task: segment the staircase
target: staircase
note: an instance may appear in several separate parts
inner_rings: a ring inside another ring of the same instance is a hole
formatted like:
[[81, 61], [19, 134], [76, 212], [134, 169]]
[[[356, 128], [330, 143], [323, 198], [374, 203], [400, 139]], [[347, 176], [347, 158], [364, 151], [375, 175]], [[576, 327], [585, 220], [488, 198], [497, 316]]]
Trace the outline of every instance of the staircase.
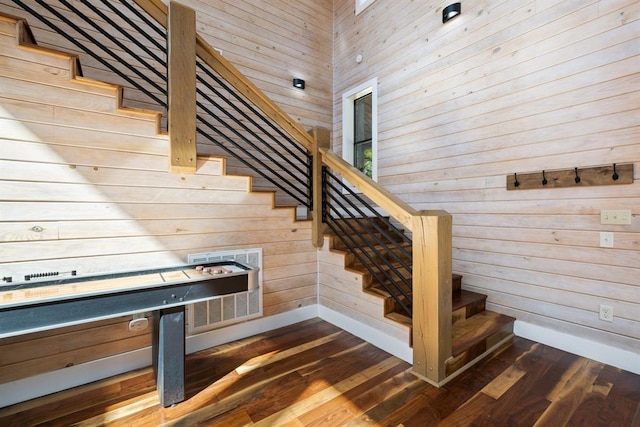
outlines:
[[[453, 274], [452, 281], [452, 357], [446, 362], [446, 373], [447, 377], [460, 370], [479, 357], [500, 347], [513, 336], [513, 326], [514, 318], [486, 310], [486, 296], [481, 294], [462, 289], [462, 275]], [[381, 301], [384, 317], [408, 328], [410, 332], [409, 337], [411, 342], [412, 319], [386, 289], [384, 285], [375, 279], [371, 275], [354, 254], [336, 234], [328, 233], [329, 251], [335, 255], [343, 257], [345, 269], [361, 275], [362, 291], [367, 294], [378, 297]], [[383, 247], [377, 244], [376, 249], [380, 251], [371, 256], [394, 259], [394, 267], [403, 270], [399, 262], [395, 261], [395, 257], [386, 249], [394, 245]], [[350, 237], [356, 241], [361, 240], [363, 235], [355, 232]], [[399, 296], [404, 305], [411, 305], [405, 297]], [[411, 296], [412, 290], [405, 287], [404, 291]], [[394, 250], [396, 257], [403, 257], [398, 250]], [[411, 245], [404, 244], [405, 249], [411, 252]], [[385, 238], [378, 233], [379, 238]], [[384, 224], [378, 222], [379, 227]], [[387, 284], [387, 288], [392, 287]]]
[[[514, 319], [484, 310], [486, 297], [462, 289], [462, 277], [454, 275], [452, 282], [452, 309], [453, 341], [451, 357], [446, 361], [446, 375], [449, 376], [459, 371], [479, 357], [507, 342], [512, 333]], [[381, 303], [383, 316], [389, 322], [398, 325], [390, 329], [404, 330], [402, 339], [406, 338], [411, 343], [412, 319], [402, 307], [411, 306], [411, 297], [412, 291], [410, 285], [399, 285], [404, 287], [401, 291], [402, 296], [393, 298], [384, 285], [373, 278], [359, 258], [341, 243], [337, 236], [329, 236], [331, 252], [342, 257], [342, 264], [346, 270], [360, 276], [361, 288], [369, 297]], [[410, 263], [409, 257], [399, 251], [394, 253], [372, 250], [369, 254], [370, 258], [385, 257], [389, 259], [404, 258]], [[298, 128], [286, 120], [281, 120], [292, 134], [300, 133]], [[347, 227], [353, 230], [352, 238], [357, 241], [361, 236], [356, 227]], [[22, 34], [19, 40], [33, 43], [32, 37]], [[294, 139], [311, 151], [305, 144], [309, 142], [306, 138]], [[406, 251], [411, 252], [411, 243], [400, 244]], [[318, 175], [312, 180], [308, 178], [307, 182], [321, 182]], [[111, 94], [118, 89], [111, 85], [107, 85]], [[154, 122], [157, 121], [158, 112], [154, 114]], [[266, 117], [271, 117], [275, 114], [267, 113]], [[385, 239], [384, 235], [379, 233], [380, 239]], [[84, 84], [88, 83], [88, 79], [82, 79]], [[63, 60], [69, 61], [69, 57], [65, 56]], [[314, 159], [318, 159], [317, 150]], [[440, 284], [446, 283], [440, 278]], [[307, 165], [306, 156], [303, 164]], [[316, 202], [316, 209], [321, 204]], [[273, 111], [279, 112], [274, 106]], [[324, 158], [329, 154], [323, 154]]]

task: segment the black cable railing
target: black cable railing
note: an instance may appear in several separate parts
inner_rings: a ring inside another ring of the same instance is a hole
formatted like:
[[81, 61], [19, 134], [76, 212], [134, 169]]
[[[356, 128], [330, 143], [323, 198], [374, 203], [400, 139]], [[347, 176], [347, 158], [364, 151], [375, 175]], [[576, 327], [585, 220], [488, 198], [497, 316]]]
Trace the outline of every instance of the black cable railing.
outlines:
[[218, 147], [241, 162], [245, 166], [252, 169], [273, 185], [278, 187], [297, 202], [309, 209], [313, 208], [311, 192], [311, 154], [276, 125], [272, 121], [237, 92], [202, 61], [197, 61], [198, 72], [197, 79], [198, 132], [209, 143]]
[[[129, 94], [127, 98], [137, 97], [136, 101], [157, 105], [167, 111], [167, 31], [131, 0], [54, 1], [36, 0], [31, 1], [11, 0], [16, 4], [34, 16], [77, 48], [122, 79], [125, 86], [141, 93], [142, 97]], [[216, 149], [208, 149], [204, 146], [217, 147], [266, 181], [262, 186], [268, 189], [279, 189], [296, 203], [312, 209], [311, 154], [244, 97], [236, 91], [220, 77], [204, 61], [197, 60], [197, 122], [198, 144], [209, 154], [217, 154]]]
[[322, 211], [323, 221], [356, 258], [372, 277], [395, 301], [405, 314], [412, 317], [412, 254], [410, 249], [412, 241], [402, 230], [394, 225], [389, 218], [382, 215], [361, 195], [355, 191], [339, 177], [323, 165], [322, 176]]
[[[133, 88], [137, 89], [154, 103], [166, 109], [167, 105], [167, 96], [166, 31], [160, 26], [147, 19], [139, 24], [130, 19], [123, 13], [117, 13], [119, 19], [115, 21], [93, 4], [86, 1], [72, 3], [66, 0], [58, 0], [55, 6], [42, 0], [34, 0], [27, 3], [20, 0], [11, 0], [16, 4], [34, 16], [73, 45], [118, 76]], [[118, 5], [122, 5], [139, 16], [143, 13], [126, 0], [97, 0], [92, 3], [102, 4], [112, 10]], [[144, 59], [140, 53], [134, 51], [129, 43], [124, 43], [118, 39], [127, 40], [150, 56], [150, 60]], [[143, 38], [161, 54], [155, 53], [139, 40]], [[96, 31], [92, 31], [77, 24], [81, 20]], [[154, 33], [165, 40], [161, 44], [150, 35]], [[38, 11], [36, 4], [40, 6]]]

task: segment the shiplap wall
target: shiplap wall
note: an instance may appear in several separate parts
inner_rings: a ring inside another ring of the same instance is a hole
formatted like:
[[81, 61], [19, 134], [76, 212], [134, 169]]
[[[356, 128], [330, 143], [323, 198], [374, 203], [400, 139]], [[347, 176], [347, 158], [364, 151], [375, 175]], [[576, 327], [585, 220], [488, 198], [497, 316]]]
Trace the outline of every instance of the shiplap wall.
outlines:
[[[251, 0], [228, 2], [210, 2], [191, 0], [179, 2], [196, 10], [197, 31], [203, 37], [297, 122], [308, 129], [318, 125], [330, 129], [332, 120], [332, 5], [330, 1], [300, 1], [288, 3], [277, 0]], [[39, 44], [77, 53], [81, 59], [84, 76], [123, 85], [125, 105], [160, 110], [147, 96], [92, 57], [36, 20], [29, 19]], [[51, 5], [73, 19], [86, 32], [126, 59], [128, 55], [118, 46], [87, 24], [79, 20], [60, 3], [52, 0]], [[274, 185], [249, 169], [242, 162], [229, 157], [226, 170], [233, 174], [254, 176], [253, 189], [274, 190]], [[86, 40], [85, 36], [63, 23], [49, 11], [34, 2], [28, 5], [74, 36]], [[198, 151], [203, 154], [226, 155], [225, 151], [198, 134]], [[26, 12], [8, 0], [0, 0], [0, 10], [19, 16], [27, 16]], [[149, 55], [119, 34], [115, 34], [116, 39], [128, 46], [142, 58], [154, 64]], [[126, 28], [131, 28], [101, 2], [93, 2], [100, 11]], [[158, 91], [126, 68], [120, 67], [121, 72], [140, 83], [162, 99]], [[114, 2], [115, 7], [143, 28], [147, 29], [146, 25], [126, 8]], [[83, 4], [74, 4], [79, 10], [101, 23], [104, 19]], [[278, 205], [298, 204], [283, 192], [278, 192]], [[306, 89], [302, 91], [292, 87], [293, 76], [306, 80]], [[143, 37], [137, 40], [160, 57], [165, 55]], [[157, 76], [145, 71], [144, 73], [160, 86], [165, 85]], [[166, 43], [152, 31], [146, 30], [162, 46]], [[99, 55], [103, 55], [101, 49], [94, 49]], [[206, 118], [207, 112], [199, 111]]]
[[[68, 56], [56, 54], [51, 55], [16, 47], [14, 24], [0, 21], [0, 277], [12, 276], [15, 283], [22, 281], [25, 274], [53, 271], [68, 272], [76, 269], [79, 275], [184, 264], [188, 254], [259, 247], [263, 249], [264, 316], [277, 314], [316, 302], [316, 252], [310, 241], [310, 223], [295, 221], [294, 209], [273, 209], [273, 194], [249, 192], [250, 178], [225, 175], [224, 159], [199, 157], [197, 175], [168, 174], [168, 144], [166, 135], [158, 134], [158, 114], [118, 108], [119, 92], [117, 87], [85, 79], [71, 80], [71, 62]], [[127, 330], [128, 317], [98, 323], [0, 340], [0, 383], [139, 348], [149, 345], [149, 332], [138, 333]]]
[[[640, 2], [627, 0], [572, 0], [559, 2], [543, 0], [469, 0], [462, 2], [462, 15], [443, 26], [441, 19], [442, 8], [451, 2], [440, 1], [378, 0], [356, 17], [353, 0], [335, 0], [335, 70], [333, 148], [341, 153], [342, 93], [374, 77], [378, 77], [379, 183], [418, 209], [444, 209], [452, 214], [454, 226], [454, 271], [463, 275], [463, 287], [488, 295], [488, 307], [527, 322], [633, 351], [640, 352], [640, 182]], [[506, 174], [616, 163], [634, 162], [636, 181], [633, 185], [517, 191], [505, 191]], [[632, 225], [600, 225], [600, 209], [631, 209]], [[612, 305], [615, 317], [613, 324], [598, 320], [599, 304]], [[615, 248], [599, 248], [599, 232], [614, 231]], [[355, 63], [357, 54], [363, 55], [362, 64]]]

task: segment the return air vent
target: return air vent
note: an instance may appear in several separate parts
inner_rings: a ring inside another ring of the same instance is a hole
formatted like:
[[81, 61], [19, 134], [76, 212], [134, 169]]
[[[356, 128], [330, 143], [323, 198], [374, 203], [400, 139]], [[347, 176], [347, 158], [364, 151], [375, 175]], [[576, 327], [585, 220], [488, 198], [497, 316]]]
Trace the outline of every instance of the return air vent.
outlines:
[[262, 248], [193, 254], [188, 255], [188, 264], [195, 264], [222, 261], [236, 261], [252, 267], [258, 267], [258, 288], [247, 291], [219, 297], [187, 306], [188, 320], [187, 333], [192, 334], [201, 333], [262, 316], [263, 307], [262, 300]]

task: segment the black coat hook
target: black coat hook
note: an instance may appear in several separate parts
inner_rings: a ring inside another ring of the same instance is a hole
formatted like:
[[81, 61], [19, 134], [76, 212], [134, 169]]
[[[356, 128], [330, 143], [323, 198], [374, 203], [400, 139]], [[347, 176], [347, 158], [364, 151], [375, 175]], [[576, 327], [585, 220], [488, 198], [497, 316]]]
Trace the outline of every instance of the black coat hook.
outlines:
[[543, 186], [548, 184], [548, 182], [545, 175], [545, 170], [543, 170], [542, 173], [543, 178], [542, 180], [542, 184]]
[[519, 187], [520, 184], [517, 178], [517, 173], [514, 173], [514, 185], [515, 187]]
[[616, 163], [614, 163], [613, 166], [613, 172], [612, 179], [615, 181], [619, 179], [619, 175], [616, 170]]
[[581, 179], [578, 174], [578, 169], [576, 166], [575, 171], [575, 175], [576, 175], [574, 179], [575, 183], [577, 184], [581, 182]]

